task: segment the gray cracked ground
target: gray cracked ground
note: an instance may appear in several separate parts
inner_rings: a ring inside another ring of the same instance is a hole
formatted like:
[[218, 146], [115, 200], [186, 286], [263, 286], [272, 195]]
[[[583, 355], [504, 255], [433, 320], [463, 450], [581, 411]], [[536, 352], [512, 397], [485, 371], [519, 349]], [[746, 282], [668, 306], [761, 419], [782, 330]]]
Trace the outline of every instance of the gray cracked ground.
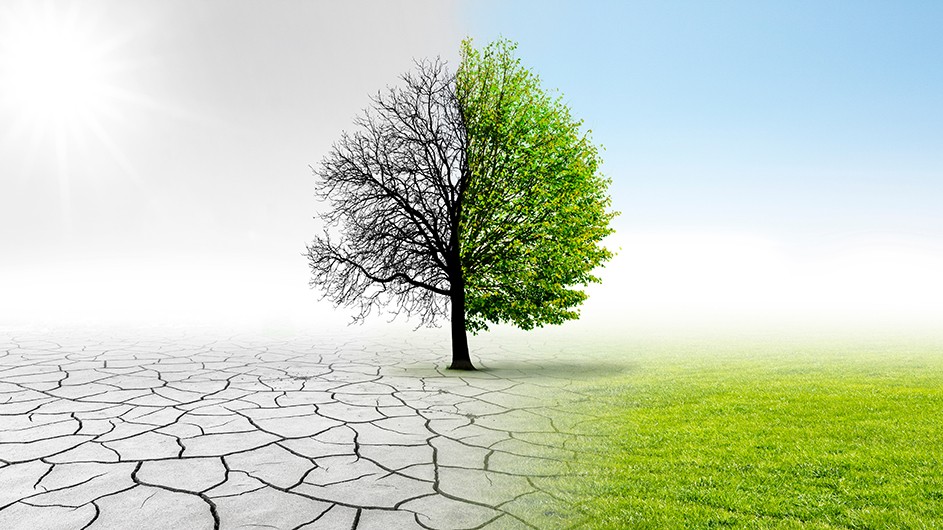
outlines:
[[553, 358], [531, 352], [502, 353], [497, 347], [481, 354], [479, 373], [446, 372], [448, 343], [414, 345], [400, 340], [386, 343], [359, 338], [198, 338], [186, 335], [121, 338], [104, 335], [0, 332], [0, 528], [7, 529], [339, 529], [486, 529], [543, 528], [557, 501], [543, 484], [574, 459], [566, 443], [580, 419], [552, 413], [553, 396], [566, 396], [567, 377], [553, 376]]

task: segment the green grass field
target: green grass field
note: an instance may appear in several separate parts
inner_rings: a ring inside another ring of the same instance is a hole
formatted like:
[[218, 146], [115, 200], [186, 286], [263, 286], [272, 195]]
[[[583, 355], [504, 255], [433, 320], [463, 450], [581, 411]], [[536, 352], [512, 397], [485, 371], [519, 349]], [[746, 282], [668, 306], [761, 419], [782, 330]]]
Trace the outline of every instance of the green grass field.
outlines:
[[571, 411], [588, 419], [580, 428], [578, 474], [559, 483], [560, 496], [574, 505], [558, 521], [573, 528], [943, 528], [943, 350], [938, 343], [864, 342], [858, 345], [838, 342], [829, 345], [769, 344], [658, 346], [612, 352], [626, 367], [621, 372], [584, 381], [579, 390], [587, 397], [571, 404]]

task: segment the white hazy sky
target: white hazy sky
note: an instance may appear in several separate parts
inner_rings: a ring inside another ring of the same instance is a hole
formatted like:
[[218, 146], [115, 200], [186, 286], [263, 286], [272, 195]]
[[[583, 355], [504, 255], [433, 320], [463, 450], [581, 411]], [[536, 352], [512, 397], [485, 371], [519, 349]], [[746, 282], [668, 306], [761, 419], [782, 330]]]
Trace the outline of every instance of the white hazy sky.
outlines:
[[611, 326], [778, 322], [933, 326], [943, 321], [943, 37], [943, 7], [937, 3], [766, 2], [601, 2], [581, 11], [579, 2], [280, 2], [216, 1], [0, 2], [0, 322], [288, 322], [319, 325], [346, 321], [308, 289], [304, 247], [314, 233], [311, 169], [376, 91], [390, 84], [418, 58], [439, 55], [455, 64], [459, 41], [468, 34], [481, 43], [502, 35], [520, 42], [519, 54], [552, 88], [558, 88], [604, 147], [605, 173], [612, 178], [619, 255], [602, 273], [606, 283], [592, 287], [582, 325]]

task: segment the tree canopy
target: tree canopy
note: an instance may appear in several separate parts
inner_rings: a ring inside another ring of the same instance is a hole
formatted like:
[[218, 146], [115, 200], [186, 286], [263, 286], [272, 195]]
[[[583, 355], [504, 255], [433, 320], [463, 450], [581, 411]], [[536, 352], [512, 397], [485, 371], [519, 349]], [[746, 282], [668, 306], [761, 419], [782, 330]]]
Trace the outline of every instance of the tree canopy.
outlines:
[[342, 134], [317, 170], [317, 195], [331, 206], [320, 214], [326, 231], [307, 247], [312, 274], [311, 283], [337, 304], [358, 307], [357, 319], [363, 319], [380, 306], [390, 305], [431, 325], [450, 314], [453, 346], [452, 368], [472, 369], [465, 332], [486, 330], [489, 323], [507, 322], [526, 329], [578, 318], [577, 308], [587, 297], [581, 286], [600, 280], [591, 272], [613, 256], [601, 243], [612, 230], [608, 180], [600, 175], [598, 151], [559, 96], [554, 98], [541, 88], [539, 78], [520, 63], [512, 42], [501, 40], [477, 50], [469, 39], [462, 43], [460, 66], [453, 75], [440, 60], [417, 62], [416, 70], [403, 76], [401, 85], [375, 95], [372, 106], [355, 121], [356, 132]]
[[464, 156], [465, 137], [450, 78], [442, 62], [419, 62], [416, 72], [403, 75], [403, 86], [375, 95], [372, 108], [356, 119], [357, 131], [342, 134], [316, 172], [320, 178], [316, 195], [331, 206], [319, 214], [328, 229], [307, 248], [313, 276], [310, 283], [338, 304], [358, 307], [356, 319], [361, 320], [378, 307], [388, 305], [420, 318], [422, 323], [432, 324], [445, 315], [450, 292], [449, 251], [457, 207]]
[[461, 227], [462, 261], [466, 279], [467, 327], [472, 330], [487, 329], [487, 322], [509, 322], [524, 329], [578, 318], [575, 308], [587, 298], [578, 286], [600, 281], [590, 272], [613, 255], [599, 243], [611, 232], [607, 181], [597, 173], [600, 160], [596, 148], [559, 97], [553, 98], [542, 89], [538, 77], [524, 67], [514, 55], [514, 44], [500, 40], [478, 51], [467, 39], [462, 46], [462, 60], [456, 78], [456, 92], [468, 138], [467, 158], [472, 177], [464, 196]]

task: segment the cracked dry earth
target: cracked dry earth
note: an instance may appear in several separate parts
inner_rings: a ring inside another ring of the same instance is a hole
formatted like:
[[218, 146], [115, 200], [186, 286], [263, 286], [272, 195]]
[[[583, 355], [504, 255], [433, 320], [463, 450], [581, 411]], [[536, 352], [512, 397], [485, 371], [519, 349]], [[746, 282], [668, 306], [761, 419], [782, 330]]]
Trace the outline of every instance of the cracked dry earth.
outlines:
[[448, 342], [414, 344], [398, 339], [391, 344], [360, 338], [230, 338], [214, 340], [184, 335], [122, 338], [107, 335], [0, 332], [0, 528], [5, 529], [380, 529], [485, 529], [545, 528], [556, 501], [544, 483], [555, 476], [548, 463], [568, 465], [574, 455], [564, 447], [573, 435], [560, 417], [548, 413], [567, 378], [540, 376], [549, 360], [533, 353], [485, 351], [477, 361], [484, 370], [469, 373], [444, 371]]

